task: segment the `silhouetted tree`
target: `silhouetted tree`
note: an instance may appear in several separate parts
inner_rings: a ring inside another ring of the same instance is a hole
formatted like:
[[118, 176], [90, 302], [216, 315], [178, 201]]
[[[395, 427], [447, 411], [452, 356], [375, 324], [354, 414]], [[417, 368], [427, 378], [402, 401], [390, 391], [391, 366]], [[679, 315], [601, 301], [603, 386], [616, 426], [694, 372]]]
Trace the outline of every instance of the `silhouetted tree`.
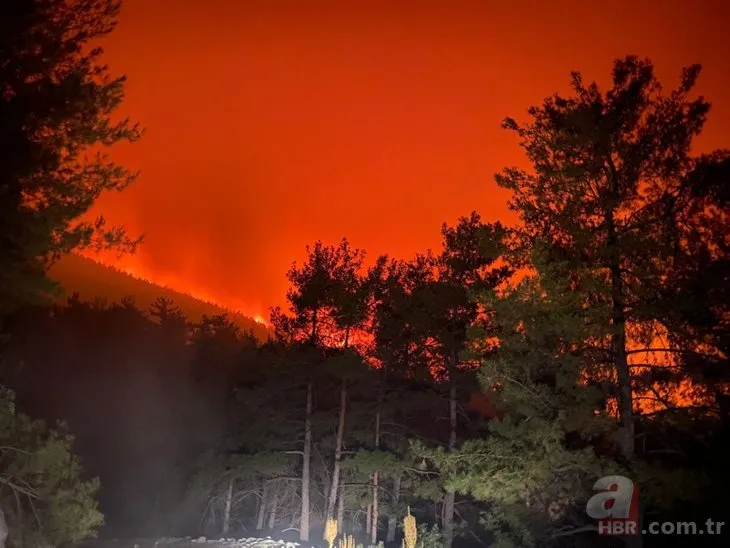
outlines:
[[[470, 365], [465, 354], [468, 331], [480, 318], [487, 338], [494, 335], [488, 332], [487, 315], [480, 316], [480, 307], [474, 296], [479, 292], [492, 290], [511, 274], [507, 267], [497, 267], [495, 263], [500, 257], [500, 244], [504, 231], [500, 225], [484, 225], [475, 212], [470, 217], [460, 219], [455, 227], [442, 226], [443, 248], [438, 257], [425, 256], [420, 259], [422, 265], [417, 269], [423, 276], [419, 283], [414, 286], [412, 293], [415, 305], [413, 309], [413, 325], [430, 357], [428, 364], [429, 372], [447, 387], [449, 432], [445, 450], [453, 454], [457, 448], [459, 384], [464, 382], [465, 373], [474, 369], [474, 364]], [[445, 547], [450, 547], [454, 536], [455, 489], [445, 480], [443, 486], [445, 493], [443, 504], [443, 541]]]
[[[635, 389], [646, 390], [629, 358], [629, 339], [645, 348], [648, 353], [659, 355], [649, 349], [656, 337], [662, 335], [655, 308], [663, 278], [668, 275], [687, 234], [694, 217], [685, 210], [699, 184], [691, 177], [710, 157], [695, 158], [689, 153], [693, 138], [702, 130], [710, 106], [703, 98], [689, 99], [701, 68], [696, 65], [684, 69], [679, 88], [665, 95], [655, 76], [652, 63], [629, 56], [614, 63], [611, 88], [603, 94], [596, 84], [585, 85], [579, 73], [572, 74], [573, 97], [549, 97], [542, 106], [530, 108], [531, 121], [523, 126], [508, 118], [504, 127], [516, 131], [533, 166], [534, 175], [511, 167], [496, 177], [498, 184], [513, 191], [511, 207], [520, 214], [523, 224], [519, 231], [525, 252], [542, 253], [544, 263], [561, 265], [572, 281], [572, 291], [583, 293], [591, 312], [585, 319], [595, 324], [595, 352], [603, 352], [615, 386], [621, 427], [620, 453], [629, 462], [635, 453]], [[716, 152], [713, 161], [725, 156]]]
[[[587, 522], [578, 501], [596, 477], [621, 469], [641, 482], [644, 500], [655, 511], [679, 495], [689, 499], [693, 491], [675, 462], [658, 459], [655, 454], [684, 454], [679, 418], [706, 421], [714, 414], [707, 393], [691, 380], [690, 370], [676, 356], [705, 356], [703, 367], [718, 362], [722, 328], [701, 335], [697, 304], [713, 307], [708, 318], [723, 308], [708, 295], [722, 296], [724, 280], [717, 273], [727, 255], [720, 228], [728, 208], [719, 198], [716, 176], [725, 169], [728, 154], [720, 152], [697, 158], [690, 154], [691, 143], [704, 125], [709, 106], [703, 98], [690, 98], [700, 67], [685, 68], [678, 88], [664, 94], [649, 61], [630, 56], [614, 63], [611, 87], [603, 93], [596, 84], [585, 85], [579, 74], [572, 74], [573, 93], [570, 97], [553, 96], [529, 110], [530, 121], [522, 125], [508, 118], [503, 125], [517, 133], [532, 165], [531, 171], [508, 168], [497, 176], [498, 184], [514, 192], [510, 204], [522, 221], [511, 234], [509, 260], [525, 274], [511, 290], [481, 297], [493, 309], [500, 344], [498, 354], [483, 361], [481, 373], [485, 391], [492, 394], [505, 417], [492, 423], [491, 436], [464, 444], [458, 459], [444, 459], [443, 466], [451, 470], [456, 488], [489, 503], [488, 525], [505, 545], [530, 546], [596, 528]], [[708, 290], [680, 297], [680, 313], [669, 312], [681, 286], [690, 291], [700, 257], [706, 258]], [[586, 536], [584, 545], [592, 546], [596, 538]]]
[[52, 293], [54, 287], [45, 276], [49, 265], [64, 253], [83, 247], [130, 249], [137, 243], [120, 228], [107, 228], [102, 217], [92, 222], [82, 218], [103, 191], [121, 190], [134, 180], [135, 175], [111, 161], [102, 149], [119, 141], [135, 141], [140, 135], [140, 129], [126, 120], [116, 121], [111, 117], [123, 98], [124, 77], [111, 77], [106, 66], [100, 62], [101, 50], [94, 43], [114, 29], [120, 3], [115, 0], [8, 0], [0, 6], [0, 138], [3, 144], [0, 153], [0, 316], [27, 302], [35, 302]]

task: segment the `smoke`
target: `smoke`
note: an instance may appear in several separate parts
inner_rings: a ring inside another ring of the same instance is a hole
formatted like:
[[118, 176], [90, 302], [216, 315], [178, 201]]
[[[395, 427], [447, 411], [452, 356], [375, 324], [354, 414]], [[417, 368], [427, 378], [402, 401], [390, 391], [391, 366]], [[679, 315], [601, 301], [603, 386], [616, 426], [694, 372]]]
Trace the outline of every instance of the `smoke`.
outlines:
[[[660, 22], [652, 10], [636, 5], [629, 25], [620, 6], [602, 9], [600, 17], [567, 1], [562, 10], [549, 3], [533, 6], [529, 13], [488, 3], [423, 3], [417, 12], [409, 2], [384, 4], [240, 2], [201, 3], [130, 0], [123, 7], [121, 25], [104, 44], [111, 69], [129, 76], [124, 112], [147, 127], [141, 142], [114, 150], [115, 159], [142, 172], [137, 183], [121, 195], [106, 196], [95, 210], [147, 237], [136, 257], [105, 259], [154, 281], [214, 300], [250, 315], [268, 317], [267, 307], [284, 303], [287, 267], [317, 238], [332, 243], [345, 236], [372, 256], [381, 253], [405, 256], [439, 244], [439, 226], [475, 209], [487, 220], [512, 220], [506, 206], [507, 195], [493, 184], [493, 173], [508, 164], [525, 164], [514, 138], [499, 128], [506, 115], [523, 116], [527, 107], [553, 92], [567, 90], [570, 69], [584, 70], [587, 78], [604, 77], [614, 58], [634, 51], [651, 57], [662, 72], [676, 78], [681, 65], [700, 60], [705, 66], [701, 89], [712, 99], [730, 91], [730, 72], [721, 52], [728, 49], [696, 39], [699, 32], [725, 36], [693, 21], [707, 16], [701, 11], [664, 10]], [[719, 104], [703, 138], [708, 148], [716, 145], [730, 120], [729, 106]], [[562, 17], [565, 9], [575, 12], [571, 18]]]

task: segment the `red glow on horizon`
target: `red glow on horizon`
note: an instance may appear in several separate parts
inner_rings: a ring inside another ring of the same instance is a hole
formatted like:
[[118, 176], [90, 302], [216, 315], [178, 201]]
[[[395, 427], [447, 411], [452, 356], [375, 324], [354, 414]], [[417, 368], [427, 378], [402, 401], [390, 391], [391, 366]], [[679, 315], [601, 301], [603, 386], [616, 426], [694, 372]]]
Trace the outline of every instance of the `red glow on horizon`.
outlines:
[[344, 235], [371, 258], [382, 253], [403, 257], [440, 245], [439, 226], [477, 209], [485, 221], [513, 219], [506, 207], [507, 193], [494, 185], [492, 175], [507, 164], [525, 164], [516, 140], [499, 126], [505, 116], [523, 117], [526, 109], [554, 92], [567, 92], [570, 70], [583, 70], [586, 79], [606, 81], [613, 59], [631, 53], [651, 57], [666, 88], [675, 86], [682, 66], [699, 61], [705, 66], [697, 90], [715, 103], [700, 143], [703, 150], [723, 146], [730, 117], [730, 67], [723, 52], [730, 50], [730, 38], [724, 28], [729, 8], [723, 3], [640, 3], [624, 1], [596, 5], [575, 1], [527, 4], [460, 1], [442, 2], [335, 3], [322, 1], [214, 2], [125, 0], [119, 28], [103, 43], [112, 72], [128, 75], [127, 96], [121, 114], [131, 116], [147, 129], [140, 143], [116, 148], [112, 155], [124, 165], [142, 171], [139, 180], [122, 194], [104, 196], [94, 212], [147, 237], [135, 256], [99, 258], [137, 276], [263, 319], [271, 306], [284, 304], [287, 268], [317, 239], [336, 244]]
[[136, 279], [153, 283], [157, 285], [192, 297], [197, 300], [222, 307], [232, 312], [237, 313], [252, 319], [261, 325], [269, 326], [268, 319], [263, 316], [256, 310], [252, 309], [244, 304], [233, 301], [225, 302], [215, 295], [208, 292], [205, 288], [193, 286], [183, 278], [166, 275], [161, 276], [149, 271], [145, 272], [144, 267], [135, 266], [127, 259], [134, 256], [127, 256], [104, 260], [98, 255], [91, 253], [87, 253], [82, 256], [114, 269]]

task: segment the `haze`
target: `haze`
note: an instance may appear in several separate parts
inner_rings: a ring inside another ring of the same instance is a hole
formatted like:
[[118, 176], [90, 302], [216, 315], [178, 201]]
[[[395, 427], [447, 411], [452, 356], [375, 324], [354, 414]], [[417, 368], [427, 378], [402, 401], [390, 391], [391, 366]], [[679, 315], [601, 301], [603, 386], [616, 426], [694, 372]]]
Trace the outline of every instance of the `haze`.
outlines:
[[[148, 132], [136, 145], [116, 147], [114, 158], [142, 172], [138, 182], [123, 193], [104, 197], [94, 211], [146, 237], [136, 256], [103, 259], [154, 282], [212, 300], [252, 316], [268, 317], [268, 307], [284, 303], [287, 267], [317, 238], [331, 243], [345, 236], [372, 256], [383, 253], [406, 257], [439, 243], [439, 225], [477, 209], [486, 220], [510, 221], [505, 195], [493, 182], [493, 173], [508, 164], [523, 162], [515, 138], [499, 128], [505, 115], [523, 117], [527, 107], [554, 92], [566, 91], [570, 70], [581, 70], [587, 79], [606, 78], [614, 59], [630, 53], [651, 57], [665, 86], [675, 86], [682, 65], [701, 61], [704, 68], [698, 89], [712, 101], [730, 93], [728, 9], [723, 2], [280, 2], [215, 2], [126, 0], [119, 27], [104, 44], [112, 71], [126, 73], [129, 79], [123, 113], [141, 122]], [[716, 104], [699, 143], [704, 150], [722, 145], [720, 133], [730, 125], [730, 103]]]

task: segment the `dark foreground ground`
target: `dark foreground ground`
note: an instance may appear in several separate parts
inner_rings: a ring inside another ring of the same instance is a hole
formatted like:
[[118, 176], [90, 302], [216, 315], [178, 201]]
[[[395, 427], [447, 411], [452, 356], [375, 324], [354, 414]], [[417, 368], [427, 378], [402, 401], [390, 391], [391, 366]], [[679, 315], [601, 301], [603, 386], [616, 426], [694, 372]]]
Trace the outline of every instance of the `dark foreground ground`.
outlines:
[[246, 538], [208, 539], [204, 537], [192, 538], [185, 538], [136, 539], [89, 540], [82, 543], [79, 548], [299, 548], [298, 543], [275, 540], [268, 537], [264, 538], [250, 537]]

